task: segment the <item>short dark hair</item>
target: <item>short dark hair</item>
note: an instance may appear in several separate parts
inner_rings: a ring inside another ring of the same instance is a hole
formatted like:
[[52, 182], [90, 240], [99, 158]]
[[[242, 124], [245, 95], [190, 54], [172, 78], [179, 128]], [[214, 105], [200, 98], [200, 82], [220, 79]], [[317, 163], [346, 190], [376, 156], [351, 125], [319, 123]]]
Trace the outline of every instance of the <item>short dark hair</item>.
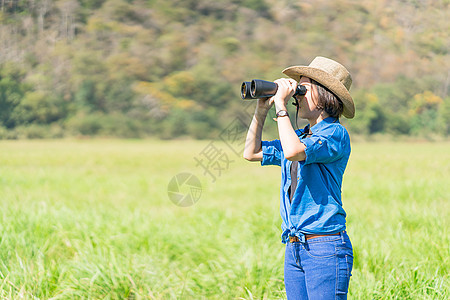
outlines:
[[318, 99], [317, 108], [325, 111], [331, 117], [338, 118], [342, 115], [343, 111], [343, 102], [333, 93], [327, 88], [311, 78], [311, 83], [317, 87], [318, 95]]

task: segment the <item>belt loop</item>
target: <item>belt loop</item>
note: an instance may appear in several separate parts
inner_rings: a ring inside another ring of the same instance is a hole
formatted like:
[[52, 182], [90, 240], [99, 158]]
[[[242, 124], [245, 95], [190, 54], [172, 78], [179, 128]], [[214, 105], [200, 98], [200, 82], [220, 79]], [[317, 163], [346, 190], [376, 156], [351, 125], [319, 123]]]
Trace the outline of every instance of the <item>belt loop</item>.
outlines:
[[345, 239], [344, 235], [345, 231], [342, 231], [338, 234], [340, 234], [342, 243], [345, 244]]

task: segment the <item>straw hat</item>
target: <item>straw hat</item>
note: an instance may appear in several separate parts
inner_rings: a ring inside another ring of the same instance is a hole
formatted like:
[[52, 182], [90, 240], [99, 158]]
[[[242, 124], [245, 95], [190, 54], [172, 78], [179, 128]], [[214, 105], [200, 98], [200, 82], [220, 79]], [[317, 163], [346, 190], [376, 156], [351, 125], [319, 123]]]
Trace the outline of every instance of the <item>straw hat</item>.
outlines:
[[353, 100], [349, 92], [352, 82], [351, 76], [347, 69], [342, 65], [333, 60], [323, 57], [318, 56], [311, 62], [309, 66], [294, 66], [284, 69], [283, 73], [299, 82], [301, 75], [315, 80], [320, 83], [334, 93], [343, 103], [343, 114], [345, 117], [350, 119], [354, 117], [355, 112], [355, 108]]

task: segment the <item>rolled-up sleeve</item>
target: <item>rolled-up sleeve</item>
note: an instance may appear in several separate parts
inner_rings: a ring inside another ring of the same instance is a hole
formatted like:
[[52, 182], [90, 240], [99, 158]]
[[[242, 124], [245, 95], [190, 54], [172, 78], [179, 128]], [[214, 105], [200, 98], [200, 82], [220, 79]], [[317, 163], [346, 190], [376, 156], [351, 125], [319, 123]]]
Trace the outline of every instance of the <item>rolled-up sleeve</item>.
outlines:
[[301, 141], [306, 147], [305, 154], [306, 152], [306, 157], [305, 164], [318, 163], [329, 163], [337, 160], [343, 157], [346, 153], [350, 151], [348, 146], [346, 147], [346, 137], [345, 133], [340, 130], [334, 130], [332, 134], [326, 136], [318, 135], [314, 135], [308, 138], [302, 139]]
[[269, 165], [276, 165], [281, 166], [282, 148], [280, 140], [274, 140], [272, 141], [262, 141], [262, 149], [263, 157], [261, 163], [262, 166]]

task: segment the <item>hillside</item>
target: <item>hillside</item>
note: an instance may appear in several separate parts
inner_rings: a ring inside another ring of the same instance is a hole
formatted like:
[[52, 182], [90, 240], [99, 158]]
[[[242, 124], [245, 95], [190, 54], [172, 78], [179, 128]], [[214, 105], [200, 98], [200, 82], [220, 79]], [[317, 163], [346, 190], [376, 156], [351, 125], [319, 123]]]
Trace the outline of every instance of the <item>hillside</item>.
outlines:
[[388, 133], [410, 135], [434, 134], [448, 136], [450, 132], [450, 36], [450, 1], [402, 0], [383, 1], [357, 0], [324, 1], [254, 0], [150, 0], [146, 1], [118, 0], [2, 0], [0, 4], [0, 138], [20, 138], [59, 137], [75, 135], [95, 135], [129, 137], [155, 136], [165, 138], [188, 136], [199, 138], [214, 138], [244, 106], [238, 95], [241, 81], [257, 78], [271, 80], [282, 77], [281, 70], [288, 66], [308, 64], [317, 54], [333, 58], [346, 65], [354, 77], [352, 92], [357, 108], [356, 118], [345, 123], [351, 132], [361, 134]]

